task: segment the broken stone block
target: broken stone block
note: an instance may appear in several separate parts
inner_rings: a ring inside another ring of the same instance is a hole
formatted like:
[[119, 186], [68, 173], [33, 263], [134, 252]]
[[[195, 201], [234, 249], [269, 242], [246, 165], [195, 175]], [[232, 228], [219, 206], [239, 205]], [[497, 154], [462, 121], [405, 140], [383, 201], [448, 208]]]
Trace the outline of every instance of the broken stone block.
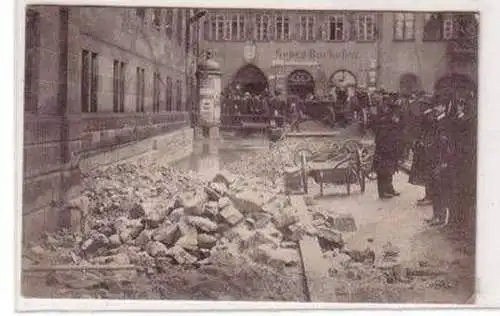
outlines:
[[210, 219], [215, 219], [219, 213], [219, 211], [218, 202], [214, 201], [210, 201], [205, 204], [204, 209], [202, 216], [203, 216]]
[[202, 214], [203, 212], [203, 207], [206, 201], [207, 201], [207, 195], [201, 192], [188, 192], [190, 193], [186, 193], [181, 196], [182, 202], [183, 208], [184, 206], [184, 211], [186, 215], [193, 215], [198, 216]]
[[266, 264], [278, 269], [289, 266], [294, 266], [298, 265], [300, 259], [297, 251], [292, 249], [276, 249], [268, 245], [261, 245], [255, 249], [252, 256], [254, 261], [260, 263]]
[[109, 239], [110, 245], [114, 247], [119, 247], [121, 244], [120, 236], [117, 234], [115, 234], [109, 237]]
[[160, 205], [153, 203], [143, 203], [143, 208], [145, 211], [145, 215], [143, 216], [146, 227], [151, 228], [156, 228], [165, 220], [167, 212], [167, 208], [165, 208], [161, 205]]
[[332, 250], [336, 248], [341, 248], [345, 245], [344, 244], [343, 238], [341, 233], [335, 230], [327, 228], [319, 228], [317, 231], [317, 235], [320, 246], [324, 249]]
[[298, 244], [295, 242], [286, 241], [282, 241], [280, 245], [281, 248], [296, 249], [298, 249]]
[[232, 202], [229, 197], [221, 197], [218, 202], [218, 206], [220, 210], [221, 210], [228, 206], [232, 204]]
[[219, 182], [223, 183], [228, 187], [229, 187], [237, 180], [237, 176], [227, 170], [220, 170], [213, 179], [212, 182]]
[[144, 215], [145, 217], [146, 212], [141, 203], [134, 203], [130, 209], [129, 212], [129, 217], [132, 219], [138, 219], [143, 217]]
[[231, 199], [234, 205], [238, 210], [244, 214], [250, 214], [256, 212], [264, 212], [263, 206], [274, 197], [273, 193], [249, 189], [248, 189], [230, 196]]
[[147, 253], [152, 257], [165, 256], [167, 255], [168, 250], [166, 246], [162, 243], [157, 241], [151, 241], [147, 244], [146, 249]]
[[[212, 182], [211, 184], [210, 182], [210, 187], [219, 197], [219, 198], [224, 196], [226, 195], [228, 190], [227, 186], [223, 183], [216, 182]], [[216, 201], [218, 200], [217, 198]]]
[[183, 232], [180, 238], [179, 238], [175, 244], [177, 246], [179, 246], [186, 250], [191, 251], [196, 251], [198, 248], [198, 234], [195, 228], [191, 228], [193, 229], [187, 230], [184, 234]]
[[98, 250], [105, 247], [109, 244], [109, 240], [108, 239], [105, 235], [100, 233], [95, 233], [97, 234], [94, 234], [81, 245], [81, 249], [84, 253], [89, 254], [95, 253]]
[[191, 225], [196, 227], [202, 231], [207, 232], [215, 232], [217, 229], [217, 223], [215, 223], [205, 218], [197, 216], [187, 216], [186, 219], [187, 223]]
[[276, 228], [281, 229], [285, 228], [298, 222], [299, 220], [298, 216], [295, 214], [295, 210], [290, 208], [285, 209], [281, 211], [282, 212], [276, 213], [273, 217], [273, 223], [275, 224]]
[[127, 224], [127, 226], [130, 230], [131, 237], [134, 239], [137, 238], [144, 228], [144, 226], [142, 220], [138, 219], [134, 219], [136, 220], [129, 220]]
[[338, 216], [334, 219], [333, 228], [340, 231], [345, 232], [353, 232], [357, 230], [355, 219], [350, 214], [346, 214], [344, 215], [340, 215]]
[[185, 217], [185, 212], [184, 208], [176, 208], [171, 212], [169, 216], [169, 220], [174, 223], [178, 222], [184, 215]]
[[154, 231], [149, 229], [144, 229], [135, 240], [135, 245], [142, 248], [145, 248], [148, 243], [152, 240], [152, 238]]
[[244, 219], [244, 216], [233, 206], [231, 205], [226, 207], [220, 211], [220, 215], [228, 224], [233, 226], [237, 224]]
[[175, 224], [173, 225], [160, 227], [159, 229], [155, 231], [154, 235], [152, 236], [153, 240], [161, 242], [167, 246], [171, 246], [172, 245], [176, 242], [179, 237], [180, 233], [177, 225]]
[[198, 259], [194, 256], [190, 254], [181, 247], [176, 245], [168, 250], [166, 255], [170, 257], [174, 258], [177, 263], [182, 265], [185, 264], [191, 264], [195, 263]]
[[216, 245], [217, 241], [216, 237], [213, 236], [208, 234], [198, 234], [198, 244], [200, 248], [210, 249], [214, 247]]

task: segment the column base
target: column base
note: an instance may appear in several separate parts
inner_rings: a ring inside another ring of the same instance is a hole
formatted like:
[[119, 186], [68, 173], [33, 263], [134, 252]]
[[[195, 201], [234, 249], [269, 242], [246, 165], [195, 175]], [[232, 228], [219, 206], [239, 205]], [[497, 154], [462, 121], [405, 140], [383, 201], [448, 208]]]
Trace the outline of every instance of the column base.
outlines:
[[195, 137], [198, 139], [206, 139], [215, 140], [220, 139], [220, 130], [219, 126], [210, 126], [212, 127], [204, 126], [199, 126], [194, 128], [195, 133]]

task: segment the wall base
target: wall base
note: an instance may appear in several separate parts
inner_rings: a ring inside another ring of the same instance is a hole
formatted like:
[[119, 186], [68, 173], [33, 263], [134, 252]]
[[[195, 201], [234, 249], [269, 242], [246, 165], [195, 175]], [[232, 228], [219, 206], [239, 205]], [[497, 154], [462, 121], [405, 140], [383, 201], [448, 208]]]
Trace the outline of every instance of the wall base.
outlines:
[[[193, 144], [194, 132], [192, 128], [188, 127], [176, 131], [148, 139], [117, 149], [90, 157], [81, 161], [80, 167], [83, 172], [112, 165], [116, 163], [129, 162], [145, 165], [153, 162], [166, 165], [190, 155], [193, 150]], [[61, 228], [62, 209], [51, 205], [51, 201], [57, 201], [64, 197], [69, 198], [68, 193], [63, 193], [59, 184], [69, 177], [79, 176], [81, 181], [81, 173], [60, 170], [43, 176], [28, 180], [24, 180], [24, 190], [31, 189], [37, 191], [41, 198], [37, 199], [31, 204], [23, 204], [22, 209], [22, 239], [24, 243], [39, 239], [46, 232], [54, 232]], [[79, 193], [72, 189], [74, 195]]]

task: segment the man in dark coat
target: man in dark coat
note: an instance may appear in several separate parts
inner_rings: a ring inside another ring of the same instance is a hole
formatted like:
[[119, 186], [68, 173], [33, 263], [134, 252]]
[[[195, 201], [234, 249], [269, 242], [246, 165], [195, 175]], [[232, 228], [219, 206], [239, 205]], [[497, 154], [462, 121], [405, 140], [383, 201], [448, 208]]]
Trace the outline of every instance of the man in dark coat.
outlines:
[[384, 199], [390, 198], [400, 195], [394, 189], [392, 181], [393, 175], [398, 170], [398, 163], [401, 157], [401, 141], [400, 137], [401, 129], [401, 120], [391, 101], [390, 97], [386, 95], [383, 99], [380, 111], [377, 115], [373, 128], [375, 135], [375, 150], [373, 163], [373, 167], [377, 175], [377, 183], [379, 198]]
[[468, 220], [467, 216], [475, 201], [475, 190], [471, 188], [470, 183], [474, 181], [476, 177], [473, 173], [474, 163], [473, 159], [476, 153], [476, 149], [473, 143], [473, 121], [472, 117], [465, 108], [472, 106], [465, 100], [459, 100], [454, 107], [454, 111], [450, 111], [451, 131], [450, 130], [453, 151], [453, 155], [450, 164], [450, 173], [453, 175], [451, 185], [451, 195], [452, 195], [450, 207], [450, 223], [455, 224], [460, 224]]
[[409, 182], [414, 185], [425, 186], [425, 196], [421, 199], [417, 201], [417, 205], [427, 205], [432, 204], [429, 185], [430, 181], [427, 157], [428, 149], [430, 147], [432, 138], [433, 118], [433, 100], [431, 96], [423, 96], [418, 99], [419, 109], [410, 114], [411, 124], [414, 125], [414, 131], [411, 132], [417, 137], [414, 140], [412, 149], [413, 153], [413, 160], [409, 178]]
[[426, 221], [431, 225], [438, 225], [447, 224], [448, 220], [448, 213], [451, 200], [451, 192], [450, 188], [451, 180], [450, 165], [453, 156], [451, 143], [450, 126], [450, 121], [446, 114], [447, 110], [447, 105], [440, 101], [434, 108], [435, 116], [432, 129], [431, 142], [428, 148], [428, 159], [427, 161], [430, 174], [430, 179], [429, 186], [433, 210], [433, 217]]

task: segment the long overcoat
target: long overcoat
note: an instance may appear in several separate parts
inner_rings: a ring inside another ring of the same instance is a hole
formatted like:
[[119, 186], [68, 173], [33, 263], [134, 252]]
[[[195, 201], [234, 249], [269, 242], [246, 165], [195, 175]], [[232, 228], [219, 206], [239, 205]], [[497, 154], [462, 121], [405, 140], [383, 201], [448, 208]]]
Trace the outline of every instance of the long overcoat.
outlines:
[[401, 145], [401, 121], [397, 121], [394, 112], [382, 113], [377, 116], [373, 129], [375, 134], [375, 151], [373, 161], [373, 167], [376, 172], [393, 173], [398, 169], [398, 163], [402, 156]]

